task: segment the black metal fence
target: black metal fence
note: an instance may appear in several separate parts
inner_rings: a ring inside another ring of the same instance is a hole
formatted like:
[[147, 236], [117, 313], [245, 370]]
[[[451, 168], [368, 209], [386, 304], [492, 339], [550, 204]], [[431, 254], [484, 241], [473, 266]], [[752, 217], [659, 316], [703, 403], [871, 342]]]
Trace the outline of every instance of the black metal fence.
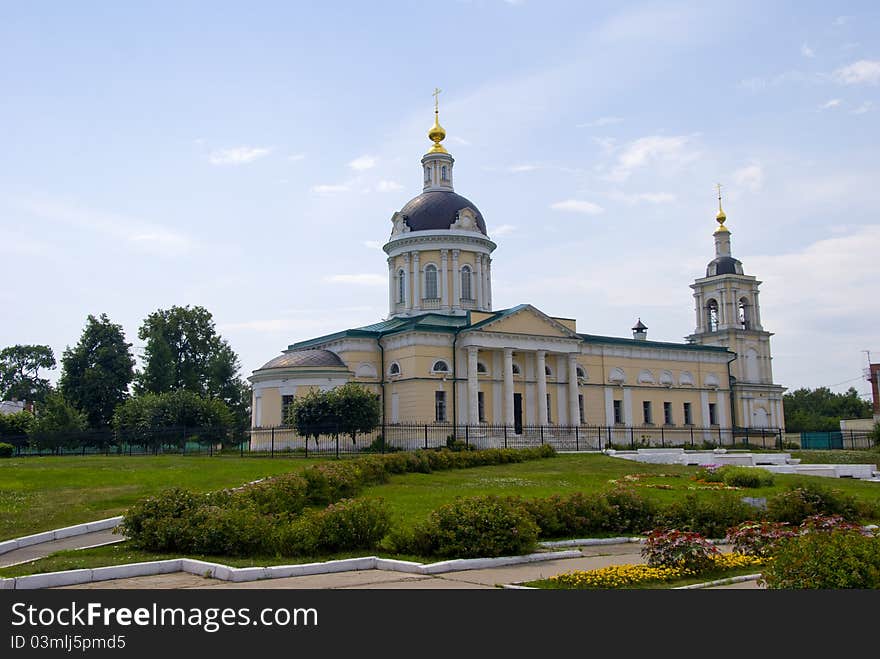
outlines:
[[548, 444], [560, 451], [632, 450], [642, 448], [712, 449], [721, 447], [746, 449], [793, 450], [800, 448], [829, 449], [865, 449], [875, 446], [870, 432], [849, 431], [829, 434], [787, 435], [774, 428], [731, 428], [711, 427], [551, 425], [541, 426], [466, 425], [445, 423], [401, 423], [380, 425], [371, 432], [356, 434], [354, 438], [339, 431], [337, 427], [319, 427], [305, 437], [290, 426], [255, 428], [237, 436], [228, 430], [209, 427], [173, 427], [122, 434], [109, 429], [35, 436], [2, 436], [0, 442], [11, 443], [15, 455], [152, 455], [167, 454], [190, 455], [233, 455], [263, 457], [287, 456], [306, 457], [314, 455], [333, 456], [437, 448], [522, 448]]

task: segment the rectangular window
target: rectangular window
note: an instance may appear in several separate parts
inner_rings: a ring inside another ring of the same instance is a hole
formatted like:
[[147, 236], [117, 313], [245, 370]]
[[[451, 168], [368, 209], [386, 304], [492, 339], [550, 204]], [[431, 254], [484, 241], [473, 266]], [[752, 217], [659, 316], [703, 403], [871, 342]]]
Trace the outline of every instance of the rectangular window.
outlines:
[[295, 397], [292, 395], [282, 395], [281, 418], [281, 425], [288, 425], [292, 422], [287, 418], [288, 416], [289, 410], [293, 403]]
[[584, 395], [579, 393], [578, 397], [579, 419], [580, 424], [585, 424], [585, 414]]
[[648, 425], [653, 424], [652, 405], [650, 401], [643, 401], [643, 419], [645, 424]]
[[717, 414], [716, 403], [709, 403], [708, 407], [709, 409], [709, 425], [717, 425]]
[[435, 391], [435, 422], [446, 422], [446, 391]]
[[551, 394], [547, 392], [546, 397], [547, 419], [547, 423], [552, 423], [551, 402]]
[[672, 408], [672, 402], [664, 402], [664, 425], [673, 425]]
[[616, 424], [623, 424], [622, 407], [622, 401], [615, 399], [613, 402], [613, 422]]
[[684, 422], [685, 425], [693, 425], [691, 402], [686, 402], [683, 404]]
[[480, 391], [478, 393], [478, 419], [480, 423], [485, 423], [485, 413], [484, 392]]

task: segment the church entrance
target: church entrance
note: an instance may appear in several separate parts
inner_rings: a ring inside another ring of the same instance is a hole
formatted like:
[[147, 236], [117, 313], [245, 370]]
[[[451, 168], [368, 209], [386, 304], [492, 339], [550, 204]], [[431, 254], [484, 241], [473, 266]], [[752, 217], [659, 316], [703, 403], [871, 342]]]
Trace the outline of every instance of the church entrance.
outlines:
[[514, 430], [516, 434], [522, 434], [523, 425], [522, 420], [522, 394], [518, 393], [514, 393], [513, 398], [514, 406]]

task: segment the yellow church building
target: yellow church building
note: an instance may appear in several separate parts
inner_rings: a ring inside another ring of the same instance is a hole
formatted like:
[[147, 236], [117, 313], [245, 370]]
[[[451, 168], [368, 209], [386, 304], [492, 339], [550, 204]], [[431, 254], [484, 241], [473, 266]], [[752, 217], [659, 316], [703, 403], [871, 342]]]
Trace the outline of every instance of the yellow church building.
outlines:
[[315, 388], [328, 389], [350, 382], [360, 383], [380, 396], [385, 430], [404, 424], [453, 424], [455, 434], [503, 429], [505, 436], [537, 432], [573, 433], [600, 446], [611, 439], [677, 443], [714, 438], [731, 444], [735, 429], [783, 429], [782, 387], [772, 383], [770, 334], [761, 326], [758, 280], [744, 273], [741, 262], [731, 255], [730, 232], [719, 200], [714, 256], [705, 274], [693, 282], [697, 327], [684, 343], [650, 341], [640, 319], [634, 327], [632, 339], [580, 333], [575, 319], [549, 316], [531, 303], [494, 311], [492, 301], [492, 257], [497, 245], [490, 239], [486, 221], [474, 203], [453, 190], [454, 160], [442, 143], [446, 136], [435, 105], [435, 121], [427, 136], [433, 144], [422, 158], [423, 191], [391, 216], [392, 231], [384, 248], [388, 266], [388, 318], [377, 323], [298, 342], [251, 374], [253, 429], [280, 426], [292, 400]]

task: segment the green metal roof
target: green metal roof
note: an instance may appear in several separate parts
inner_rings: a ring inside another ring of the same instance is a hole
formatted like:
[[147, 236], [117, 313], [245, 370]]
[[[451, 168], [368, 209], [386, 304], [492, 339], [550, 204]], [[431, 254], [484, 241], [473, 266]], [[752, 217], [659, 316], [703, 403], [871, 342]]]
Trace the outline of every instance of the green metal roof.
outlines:
[[289, 346], [288, 350], [296, 350], [342, 338], [352, 337], [365, 338], [378, 338], [385, 335], [401, 332], [416, 330], [420, 331], [453, 332], [457, 329], [467, 326], [469, 320], [464, 316], [450, 316], [431, 313], [417, 316], [405, 318], [394, 318], [358, 328], [354, 328], [328, 335], [295, 343]]
[[608, 343], [621, 345], [640, 346], [646, 346], [667, 349], [692, 350], [709, 351], [722, 353], [726, 352], [730, 352], [726, 347], [714, 346], [708, 346], [696, 344], [653, 341], [628, 338], [585, 334], [579, 333], [578, 335], [587, 343]]

